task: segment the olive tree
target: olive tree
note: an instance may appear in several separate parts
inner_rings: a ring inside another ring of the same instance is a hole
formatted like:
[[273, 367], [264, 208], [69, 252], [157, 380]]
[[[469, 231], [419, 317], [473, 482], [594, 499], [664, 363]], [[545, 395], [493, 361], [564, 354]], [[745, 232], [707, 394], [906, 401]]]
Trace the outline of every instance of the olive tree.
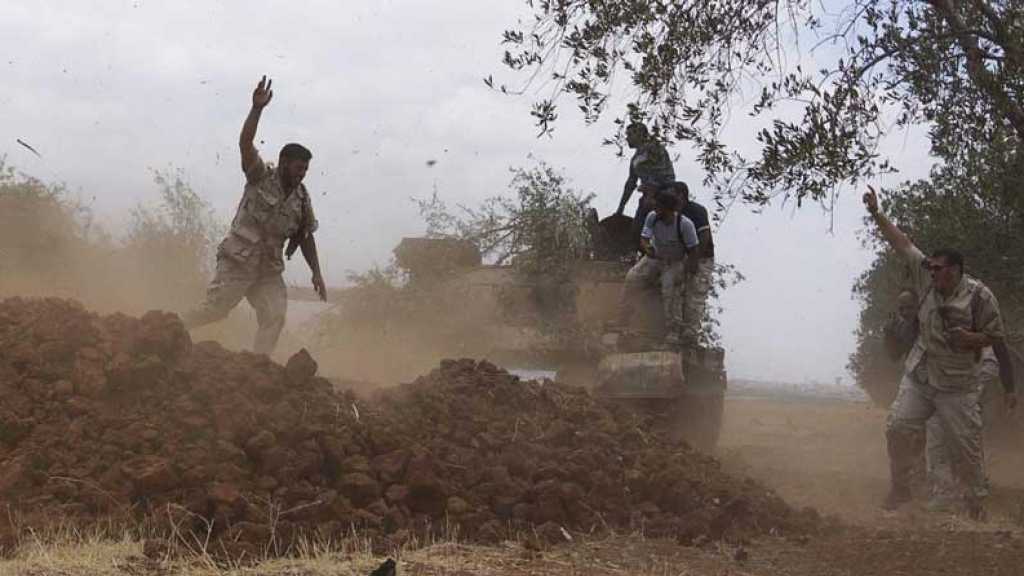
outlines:
[[[929, 124], [934, 153], [945, 159], [984, 155], [978, 146], [995, 138], [1006, 139], [1015, 148], [1024, 135], [1024, 80], [1021, 76], [1024, 6], [1020, 0], [854, 0], [828, 3], [794, 0], [526, 0], [533, 17], [504, 32], [504, 64], [519, 74], [511, 88], [488, 77], [486, 83], [507, 92], [519, 92], [529, 85], [545, 88], [531, 111], [541, 132], [551, 134], [558, 118], [558, 105], [566, 98], [574, 100], [588, 123], [609, 114], [609, 103], [629, 99], [627, 108], [611, 112], [619, 129], [607, 141], [621, 144], [623, 124], [633, 119], [651, 122], [663, 137], [692, 144], [717, 197], [764, 203], [779, 194], [825, 201], [843, 184], [852, 184], [892, 169], [878, 150], [878, 142], [893, 125]], [[756, 133], [757, 153], [746, 155], [723, 142], [722, 132], [730, 117], [743, 113], [767, 122]], [[738, 97], [756, 95], [748, 109], [734, 109]]]

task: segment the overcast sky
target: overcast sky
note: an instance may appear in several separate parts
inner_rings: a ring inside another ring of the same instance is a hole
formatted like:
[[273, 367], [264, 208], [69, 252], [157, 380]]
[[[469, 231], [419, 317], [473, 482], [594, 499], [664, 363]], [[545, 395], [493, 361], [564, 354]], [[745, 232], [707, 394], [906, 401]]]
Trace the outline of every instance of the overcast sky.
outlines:
[[[470, 204], [506, 189], [510, 166], [529, 166], [534, 156], [563, 171], [575, 187], [597, 194], [596, 205], [603, 216], [615, 209], [628, 165], [600, 142], [611, 132], [607, 122], [586, 128], [571, 112], [574, 104], [567, 100], [554, 137], [538, 139], [529, 112], [530, 97], [506, 97], [483, 86], [483, 76], [515, 81], [501, 66], [500, 32], [528, 13], [517, 0], [350, 0], [343, 2], [80, 0], [8, 0], [0, 4], [0, 59], [4, 89], [0, 94], [0, 156], [25, 173], [47, 180], [64, 182], [110, 224], [136, 204], [156, 201], [150, 169], [179, 168], [225, 222], [230, 219], [242, 190], [236, 139], [255, 83], [263, 73], [273, 77], [275, 98], [264, 114], [258, 137], [265, 158], [272, 158], [282, 143], [298, 140], [313, 149], [314, 158], [307, 181], [321, 226], [318, 238], [328, 284], [342, 284], [345, 272], [385, 263], [402, 236], [419, 234], [423, 228], [410, 197], [427, 197], [435, 187], [444, 200]], [[861, 211], [857, 194], [846, 194], [831, 217], [815, 206], [770, 206], [755, 215], [749, 207], [734, 205], [716, 233], [718, 260], [736, 265], [748, 279], [723, 296], [722, 330], [732, 376], [793, 381], [849, 379], [844, 366], [853, 348], [858, 306], [849, 292], [854, 278], [870, 263], [871, 255], [860, 247]], [[884, 144], [902, 174], [886, 179], [888, 184], [925, 174], [930, 162], [922, 133], [898, 133]], [[691, 150], [677, 145], [676, 176], [690, 182], [696, 198], [710, 204]], [[728, 129], [728, 138], [741, 146], [753, 140], [752, 125], [739, 121]], [[308, 273], [296, 259], [287, 274], [296, 282], [308, 282]], [[16, 143], [19, 138], [38, 149], [40, 159]]]

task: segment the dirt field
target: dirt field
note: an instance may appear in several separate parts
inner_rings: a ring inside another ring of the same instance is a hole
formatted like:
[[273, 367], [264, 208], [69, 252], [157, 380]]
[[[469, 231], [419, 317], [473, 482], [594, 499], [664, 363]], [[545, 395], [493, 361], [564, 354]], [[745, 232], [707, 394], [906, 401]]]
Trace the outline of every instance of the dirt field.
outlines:
[[[635, 534], [538, 547], [526, 540], [494, 546], [465, 546], [450, 541], [400, 552], [398, 574], [440, 575], [539, 574], [760, 575], [991, 574], [1020, 575], [1024, 569], [1024, 457], [997, 451], [989, 456], [994, 493], [988, 523], [974, 523], [953, 514], [929, 513], [920, 500], [899, 513], [885, 513], [876, 506], [886, 490], [886, 460], [881, 433], [885, 412], [857, 402], [730, 398], [719, 453], [726, 471], [750, 476], [775, 489], [794, 506], [814, 506], [823, 513], [837, 515], [846, 526], [809, 538], [763, 537], [743, 544], [688, 546]], [[40, 543], [26, 545], [15, 559], [0, 563], [0, 574], [158, 574], [171, 572], [197, 574], [368, 574], [383, 558], [368, 551], [311, 550], [295, 560], [272, 560], [254, 568], [214, 566], [201, 556], [172, 566], [143, 557], [140, 542], [94, 543], [77, 541], [56, 546]]]
[[[742, 574], [1024, 574], [1024, 544], [1021, 539], [1024, 519], [1024, 454], [1004, 448], [991, 449], [987, 457], [993, 490], [989, 522], [975, 523], [955, 514], [941, 514], [927, 511], [922, 497], [896, 514], [883, 511], [877, 506], [886, 493], [888, 476], [883, 430], [886, 412], [867, 404], [837, 401], [744, 399], [732, 397], [727, 404], [727, 422], [718, 452], [727, 470], [747, 474], [774, 488], [794, 506], [813, 506], [825, 514], [833, 514], [852, 527], [835, 536], [814, 539], [803, 547], [768, 540], [756, 543]], [[1019, 439], [1000, 439], [1002, 445], [1019, 444]]]
[[[935, 516], [915, 507], [907, 514], [887, 514], [877, 506], [887, 492], [888, 465], [883, 434], [886, 412], [865, 403], [731, 398], [728, 404], [728, 416], [719, 448], [719, 456], [728, 470], [749, 475], [776, 489], [787, 501], [796, 506], [813, 506], [823, 513], [837, 515], [847, 522], [861, 525], [891, 528], [927, 524]], [[987, 453], [988, 470], [993, 484], [993, 496], [990, 525], [1012, 525], [1020, 520], [1018, 505], [1024, 503], [1024, 452], [995, 448]]]

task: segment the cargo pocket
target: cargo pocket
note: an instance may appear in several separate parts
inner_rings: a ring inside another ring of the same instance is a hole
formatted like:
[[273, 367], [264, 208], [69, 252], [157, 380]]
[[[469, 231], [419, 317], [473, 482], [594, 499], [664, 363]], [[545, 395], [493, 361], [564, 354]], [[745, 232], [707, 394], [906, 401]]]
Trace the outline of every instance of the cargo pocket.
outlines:
[[940, 374], [944, 382], [940, 383], [947, 386], [965, 390], [973, 388], [977, 380], [977, 367], [973, 361], [973, 354], [967, 358], [951, 357], [941, 357], [935, 359]]
[[231, 234], [222, 241], [218, 248], [218, 255], [237, 262], [246, 262], [250, 261], [255, 253], [255, 245], [238, 236]]

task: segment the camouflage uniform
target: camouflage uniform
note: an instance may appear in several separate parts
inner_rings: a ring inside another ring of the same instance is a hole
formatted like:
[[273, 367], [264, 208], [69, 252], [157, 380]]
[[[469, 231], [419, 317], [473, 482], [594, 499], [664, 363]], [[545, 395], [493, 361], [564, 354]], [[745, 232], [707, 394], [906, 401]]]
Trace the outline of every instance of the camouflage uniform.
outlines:
[[690, 347], [699, 344], [707, 303], [707, 299], [713, 281], [714, 261], [713, 256], [698, 259], [695, 269], [685, 276], [682, 321], [682, 342]]
[[[934, 415], [926, 423], [927, 446], [926, 451], [927, 473], [931, 487], [931, 498], [938, 505], [954, 501], [957, 497], [957, 479], [959, 475], [955, 473], [953, 460], [946, 437], [946, 432], [938, 418]], [[978, 417], [984, 427], [983, 408], [987, 399], [991, 397], [992, 391], [999, 379], [999, 364], [991, 348], [986, 348], [983, 352], [978, 371], [976, 389], [968, 394], [974, 396], [968, 400], [977, 404]]]
[[909, 492], [909, 477], [922, 448], [926, 422], [934, 415], [945, 433], [944, 437], [951, 457], [961, 465], [970, 500], [977, 503], [988, 494], [988, 490], [984, 467], [981, 415], [977, 390], [979, 352], [954, 350], [945, 334], [947, 330], [958, 326], [983, 333], [996, 340], [1003, 339], [1003, 327], [997, 301], [991, 291], [977, 280], [964, 274], [950, 298], [944, 298], [931, 286], [927, 271], [922, 266], [926, 256], [913, 245], [903, 256], [908, 260], [913, 284], [919, 294], [924, 294], [918, 313], [920, 332], [905, 361], [904, 374], [888, 418], [886, 432], [893, 489]]
[[[712, 286], [714, 267], [715, 266], [713, 238], [706, 247], [702, 245], [702, 250], [694, 268], [686, 274], [684, 287], [682, 332], [681, 339], [685, 346], [696, 346], [699, 342], [705, 315], [707, 299]], [[701, 204], [689, 199], [681, 212], [693, 222], [698, 235], [706, 231], [710, 239], [711, 230], [707, 210]]]
[[642, 297], [645, 290], [656, 282], [659, 284], [665, 322], [669, 340], [677, 339], [682, 328], [683, 318], [682, 304], [683, 296], [681, 288], [685, 275], [685, 260], [669, 260], [655, 259], [645, 255], [626, 273], [620, 307], [620, 316], [622, 325], [629, 325], [629, 319], [633, 311], [632, 302]]
[[268, 354], [273, 351], [285, 321], [287, 306], [286, 288], [282, 276], [284, 268], [283, 246], [288, 237], [304, 238], [317, 230], [317, 224], [309, 195], [301, 183], [290, 195], [283, 189], [276, 169], [258, 159], [246, 174], [247, 182], [228, 235], [218, 246], [216, 272], [202, 304], [184, 316], [186, 327], [192, 328], [224, 319], [244, 296], [256, 311], [258, 327], [253, 346], [255, 352]]

